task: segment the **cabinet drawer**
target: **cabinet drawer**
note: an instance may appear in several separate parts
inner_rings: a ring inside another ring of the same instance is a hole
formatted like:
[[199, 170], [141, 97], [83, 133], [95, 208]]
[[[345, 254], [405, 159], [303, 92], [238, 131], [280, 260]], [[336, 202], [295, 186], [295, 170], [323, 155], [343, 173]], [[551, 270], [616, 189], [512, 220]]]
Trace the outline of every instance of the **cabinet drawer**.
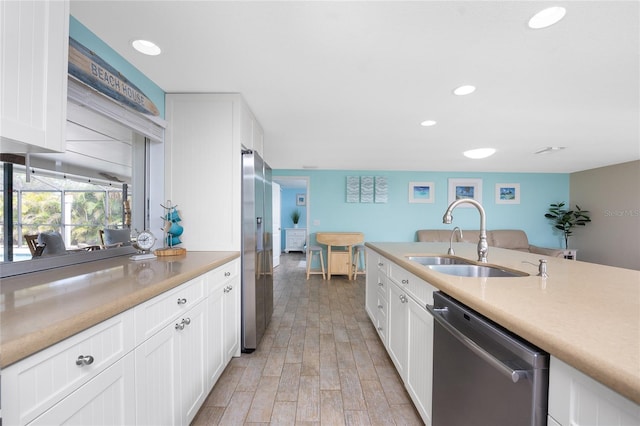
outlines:
[[240, 265], [240, 260], [236, 259], [236, 260], [230, 262], [213, 270], [206, 274], [207, 280], [207, 290], [209, 293], [213, 291], [216, 286], [221, 283], [229, 281], [235, 278], [239, 275]]
[[424, 305], [433, 303], [433, 298], [432, 293], [437, 290], [425, 281], [395, 264], [391, 262], [389, 270], [389, 275], [390, 279], [400, 286], [405, 291], [416, 300], [419, 304]]
[[376, 276], [377, 288], [377, 292], [379, 296], [379, 297], [383, 297], [388, 300], [388, 288], [387, 277], [381, 273], [379, 272], [374, 276]]
[[187, 311], [205, 298], [204, 288], [205, 274], [160, 295], [134, 308], [135, 326], [135, 341], [137, 346], [159, 331], [165, 326]]
[[132, 351], [101, 373], [33, 421], [29, 426], [42, 425], [84, 424], [91, 425], [131, 425], [135, 423], [134, 355]]
[[367, 265], [374, 265], [381, 273], [385, 275], [389, 275], [389, 268], [390, 262], [384, 257], [378, 254], [377, 252], [367, 249], [368, 257], [367, 261]]
[[374, 324], [379, 335], [383, 343], [386, 345], [387, 326], [388, 308], [388, 302], [385, 296], [384, 296], [379, 293], [377, 298], [376, 315], [375, 313], [376, 320], [376, 324]]
[[[3, 421], [7, 424], [25, 424], [31, 421], [72, 392], [113, 364], [134, 348], [134, 337], [132, 313], [130, 310], [88, 329], [2, 370]], [[80, 356], [93, 358], [85, 358], [85, 363], [77, 364]]]

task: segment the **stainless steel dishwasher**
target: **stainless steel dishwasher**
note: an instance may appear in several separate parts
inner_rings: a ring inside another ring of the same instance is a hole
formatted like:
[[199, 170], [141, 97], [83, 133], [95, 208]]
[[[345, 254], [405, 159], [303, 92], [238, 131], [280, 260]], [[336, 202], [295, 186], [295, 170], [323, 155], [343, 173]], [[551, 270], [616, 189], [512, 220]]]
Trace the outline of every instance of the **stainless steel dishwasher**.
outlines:
[[547, 424], [548, 375], [549, 355], [545, 352], [518, 337], [442, 292], [434, 292], [434, 306], [426, 306], [434, 317], [433, 393], [433, 426], [539, 426]]

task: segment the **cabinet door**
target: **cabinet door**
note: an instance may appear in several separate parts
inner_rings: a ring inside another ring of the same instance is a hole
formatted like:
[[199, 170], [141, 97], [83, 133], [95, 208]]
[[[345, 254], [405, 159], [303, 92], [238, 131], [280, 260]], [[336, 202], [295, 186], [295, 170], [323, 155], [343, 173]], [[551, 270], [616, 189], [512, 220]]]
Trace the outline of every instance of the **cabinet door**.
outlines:
[[136, 423], [146, 425], [172, 424], [176, 425], [180, 424], [180, 397], [179, 393], [180, 375], [179, 351], [180, 335], [174, 324], [170, 324], [137, 347], [135, 351], [136, 403]]
[[201, 302], [180, 318], [180, 324], [184, 320], [185, 328], [178, 331], [180, 338], [179, 343], [180, 381], [181, 413], [183, 413], [182, 424], [187, 426], [193, 420], [208, 393], [206, 359], [206, 333], [207, 329], [205, 303]]
[[207, 347], [207, 369], [208, 387], [212, 388], [222, 373], [226, 365], [225, 354], [225, 311], [225, 299], [224, 285], [217, 284], [210, 294], [207, 301], [208, 320]]
[[637, 426], [640, 422], [640, 406], [586, 375], [571, 366], [552, 356], [550, 361], [549, 378], [549, 400], [548, 413], [558, 423], [562, 425], [587, 426]]
[[406, 368], [406, 387], [417, 409], [426, 425], [431, 426], [432, 406], [433, 357], [433, 327], [434, 319], [425, 308], [410, 298], [407, 304], [408, 312], [407, 328], [408, 332], [408, 348]]
[[348, 251], [332, 250], [330, 256], [330, 263], [331, 267], [330, 274], [337, 275], [349, 275], [351, 270], [351, 261], [350, 256]]
[[64, 151], [66, 125], [67, 75], [69, 19], [69, 1], [24, 1], [0, 1], [0, 50], [2, 54], [0, 60], [0, 147], [2, 152], [15, 152]]
[[107, 425], [135, 425], [134, 354], [129, 353], [97, 376], [33, 421], [30, 425], [96, 425], [100, 424]]
[[224, 317], [223, 321], [224, 327], [224, 348], [226, 352], [225, 361], [225, 366], [232, 357], [240, 355], [240, 334], [241, 328], [240, 324], [241, 290], [239, 277], [237, 276], [224, 286], [227, 291], [225, 294], [224, 307]]
[[388, 344], [387, 349], [392, 360], [401, 378], [405, 381], [406, 377], [407, 338], [407, 324], [408, 320], [407, 307], [408, 298], [403, 290], [394, 283], [389, 280], [388, 321], [388, 329], [387, 338]]

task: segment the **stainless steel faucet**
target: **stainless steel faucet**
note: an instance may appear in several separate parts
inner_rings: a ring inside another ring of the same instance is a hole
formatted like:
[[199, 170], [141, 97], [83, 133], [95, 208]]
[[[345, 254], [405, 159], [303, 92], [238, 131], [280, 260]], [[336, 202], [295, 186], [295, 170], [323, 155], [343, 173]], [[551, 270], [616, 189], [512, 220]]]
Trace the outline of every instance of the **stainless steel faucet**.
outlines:
[[456, 230], [458, 231], [460, 238], [461, 241], [463, 239], [462, 232], [460, 228], [456, 226], [453, 230], [451, 234], [450, 241], [450, 246], [448, 250], [448, 254], [451, 255], [455, 255], [455, 252], [452, 246], [453, 240]]
[[458, 205], [466, 203], [471, 204], [478, 209], [480, 216], [480, 233], [478, 245], [477, 244], [478, 262], [487, 263], [488, 246], [486, 232], [486, 217], [484, 209], [480, 203], [472, 199], [464, 199], [458, 199], [449, 205], [443, 217], [443, 223], [447, 224], [451, 224], [453, 220], [452, 212]]

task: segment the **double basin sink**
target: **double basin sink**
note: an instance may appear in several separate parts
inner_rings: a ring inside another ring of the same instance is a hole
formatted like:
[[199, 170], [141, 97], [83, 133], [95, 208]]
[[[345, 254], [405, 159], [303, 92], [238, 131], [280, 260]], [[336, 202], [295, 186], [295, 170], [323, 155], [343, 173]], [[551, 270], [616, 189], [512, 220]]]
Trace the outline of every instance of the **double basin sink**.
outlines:
[[409, 260], [414, 261], [434, 271], [454, 276], [469, 277], [519, 277], [528, 276], [529, 274], [522, 272], [491, 265], [477, 264], [463, 258], [452, 256], [437, 255], [435, 256], [405, 256]]

